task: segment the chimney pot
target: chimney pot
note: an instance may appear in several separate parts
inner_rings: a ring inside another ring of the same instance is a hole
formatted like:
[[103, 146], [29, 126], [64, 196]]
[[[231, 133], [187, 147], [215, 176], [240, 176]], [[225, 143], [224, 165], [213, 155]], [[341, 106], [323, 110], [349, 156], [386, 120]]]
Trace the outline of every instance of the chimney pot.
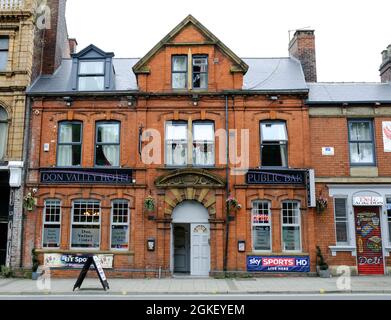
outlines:
[[77, 47], [78, 43], [76, 39], [74, 38], [69, 38], [68, 41], [69, 41], [70, 53], [71, 54], [73, 54], [77, 52]]

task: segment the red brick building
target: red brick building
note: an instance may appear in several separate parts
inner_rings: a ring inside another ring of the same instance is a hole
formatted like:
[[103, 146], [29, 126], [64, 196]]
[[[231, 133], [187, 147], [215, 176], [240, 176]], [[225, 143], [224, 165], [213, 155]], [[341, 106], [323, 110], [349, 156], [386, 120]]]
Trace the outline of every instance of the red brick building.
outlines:
[[[331, 264], [355, 263], [350, 257], [329, 255], [329, 246], [333, 246], [334, 220], [332, 211], [320, 215], [316, 213], [314, 166], [321, 176], [334, 175], [318, 163], [325, 160], [329, 169], [330, 161], [318, 155], [317, 145], [324, 141], [315, 138], [332, 118], [309, 114], [319, 109], [314, 106], [307, 81], [316, 81], [314, 31], [298, 31], [290, 43], [290, 58], [240, 58], [194, 18], [190, 15], [141, 59], [116, 59], [113, 53], [104, 51], [92, 45], [64, 60], [54, 75], [41, 77], [30, 90], [31, 104], [29, 166], [27, 187], [36, 190], [37, 205], [26, 214], [24, 244], [24, 266], [31, 266], [31, 250], [35, 248], [42, 264], [52, 268], [55, 274], [75, 276], [86, 254], [98, 254], [109, 274], [128, 277], [185, 274], [196, 276], [218, 275], [224, 272], [314, 273], [316, 269], [316, 247], [320, 245]], [[322, 190], [328, 181], [318, 180], [317, 191]], [[345, 158], [336, 161], [343, 166]]]

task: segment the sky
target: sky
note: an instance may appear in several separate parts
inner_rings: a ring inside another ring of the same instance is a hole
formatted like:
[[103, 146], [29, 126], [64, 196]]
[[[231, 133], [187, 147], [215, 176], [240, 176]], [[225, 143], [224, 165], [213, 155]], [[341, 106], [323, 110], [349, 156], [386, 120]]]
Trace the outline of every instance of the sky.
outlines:
[[381, 62], [381, 53], [391, 42], [391, 0], [241, 0], [191, 0], [67, 0], [68, 35], [77, 39], [80, 50], [92, 43], [105, 51], [114, 52], [116, 57], [141, 58], [190, 13], [240, 57], [288, 57], [288, 46], [290, 30], [306, 28], [315, 30], [316, 40], [318, 82], [380, 82], [379, 69]]

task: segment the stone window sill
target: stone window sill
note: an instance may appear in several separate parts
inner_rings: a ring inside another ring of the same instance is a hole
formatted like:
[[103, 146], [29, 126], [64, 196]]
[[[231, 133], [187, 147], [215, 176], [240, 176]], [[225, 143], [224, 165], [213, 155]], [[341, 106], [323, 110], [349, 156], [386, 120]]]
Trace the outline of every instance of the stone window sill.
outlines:
[[354, 246], [343, 245], [345, 246], [340, 245], [342, 246], [329, 246], [330, 251], [331, 249], [332, 256], [336, 256], [337, 254], [337, 252], [351, 252], [352, 254], [352, 256], [356, 256], [356, 247]]

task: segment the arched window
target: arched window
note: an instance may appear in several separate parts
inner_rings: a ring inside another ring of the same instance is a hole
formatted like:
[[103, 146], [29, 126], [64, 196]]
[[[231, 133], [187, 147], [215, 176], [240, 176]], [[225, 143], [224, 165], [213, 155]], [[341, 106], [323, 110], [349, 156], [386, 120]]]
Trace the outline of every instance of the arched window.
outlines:
[[4, 160], [4, 159], [6, 155], [7, 148], [8, 132], [8, 116], [6, 111], [4, 108], [0, 107], [0, 161]]

